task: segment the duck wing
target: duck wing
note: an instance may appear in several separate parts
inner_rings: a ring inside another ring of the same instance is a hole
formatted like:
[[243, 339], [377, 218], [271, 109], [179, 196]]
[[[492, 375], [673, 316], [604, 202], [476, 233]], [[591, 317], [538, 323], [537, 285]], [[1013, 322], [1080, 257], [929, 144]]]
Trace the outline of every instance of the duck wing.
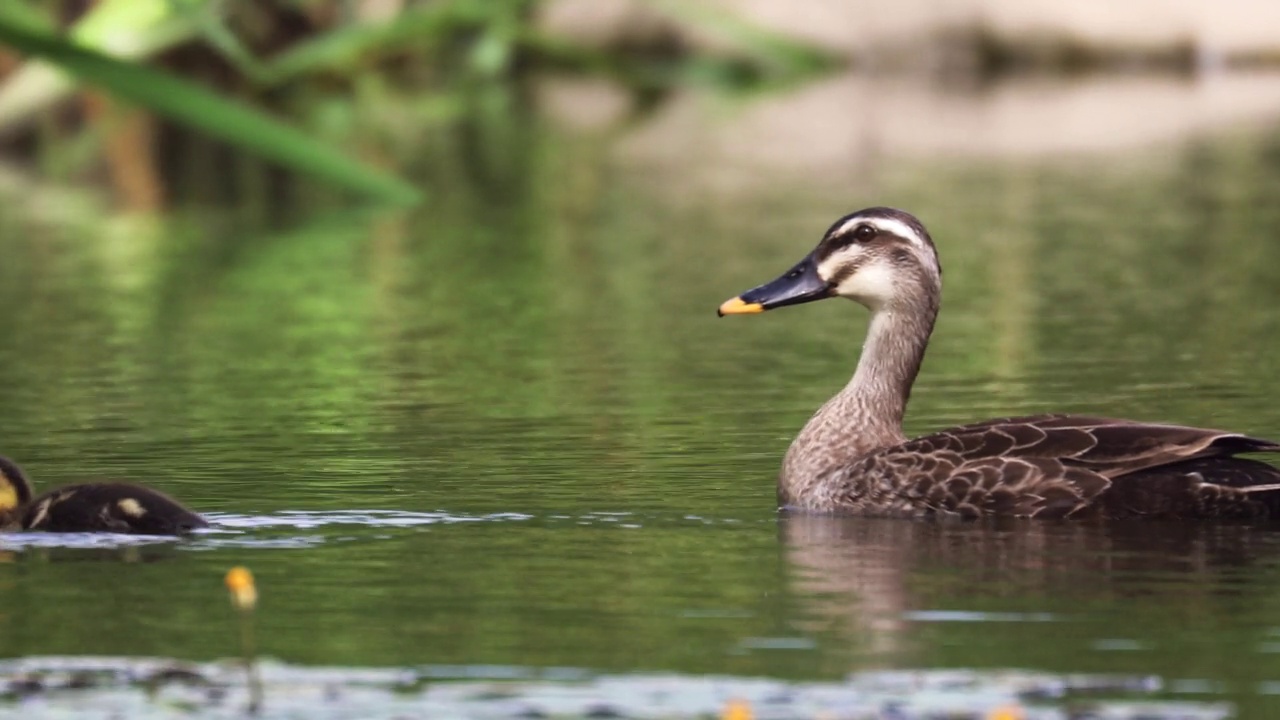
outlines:
[[1260, 511], [1249, 496], [1280, 488], [1280, 471], [1268, 464], [1231, 457], [1240, 452], [1280, 452], [1280, 444], [1235, 433], [1199, 428], [1072, 415], [1040, 415], [998, 419], [948, 429], [865, 455], [846, 466], [832, 470], [825, 484], [836, 491], [841, 508], [860, 514], [904, 516], [953, 515], [972, 517], [991, 514], [1036, 517], [1159, 515], [1164, 517], [1233, 516]]

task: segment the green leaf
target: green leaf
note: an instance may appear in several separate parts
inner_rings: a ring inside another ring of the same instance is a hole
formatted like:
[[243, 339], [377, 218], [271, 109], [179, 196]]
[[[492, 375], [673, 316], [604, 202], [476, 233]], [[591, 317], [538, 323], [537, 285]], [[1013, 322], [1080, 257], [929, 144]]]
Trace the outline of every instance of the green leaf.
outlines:
[[339, 28], [313, 38], [305, 39], [265, 63], [265, 76], [272, 82], [286, 81], [298, 75], [324, 69], [335, 69], [355, 64], [367, 53], [389, 51], [408, 46], [421, 48], [437, 45], [456, 35], [462, 30], [483, 28], [487, 16], [470, 7], [450, 3], [405, 11], [387, 21], [357, 23]]
[[[77, 46], [104, 52], [120, 60], [140, 60], [186, 40], [194, 34], [194, 27], [170, 11], [179, 0], [99, 0], [67, 30], [67, 34]], [[21, 122], [72, 94], [75, 88], [74, 80], [51, 64], [40, 61], [28, 61], [0, 80], [0, 131]], [[0, 2], [0, 23], [42, 36], [54, 36], [57, 27], [53, 20], [21, 2]]]
[[35, 31], [47, 30], [54, 26], [47, 13], [37, 10], [22, 2], [6, 2], [0, 4], [0, 21], [20, 27]]
[[0, 17], [0, 41], [24, 53], [40, 57], [61, 69], [122, 99], [161, 114], [296, 170], [388, 202], [412, 203], [420, 199], [419, 191], [403, 180], [345, 156], [325, 143], [243, 104], [221, 98], [208, 90], [165, 73], [87, 50], [52, 36], [31, 32]]

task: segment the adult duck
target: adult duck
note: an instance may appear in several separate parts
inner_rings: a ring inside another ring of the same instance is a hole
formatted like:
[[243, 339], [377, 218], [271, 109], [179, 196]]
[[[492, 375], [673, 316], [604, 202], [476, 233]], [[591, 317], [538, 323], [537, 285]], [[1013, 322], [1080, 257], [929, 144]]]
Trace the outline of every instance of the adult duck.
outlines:
[[787, 450], [777, 485], [780, 505], [806, 511], [906, 517], [949, 516], [972, 518], [989, 515], [1064, 518], [1104, 517], [1215, 518], [1280, 517], [1280, 470], [1270, 464], [1234, 456], [1240, 453], [1280, 452], [1280, 444], [1232, 432], [1109, 418], [1058, 414], [1005, 418], [956, 427], [908, 440], [901, 421], [940, 307], [942, 273], [934, 243], [920, 220], [901, 210], [877, 206], [850, 214], [834, 222], [811, 253], [780, 277], [721, 304], [718, 315], [747, 314], [834, 297], [850, 298], [870, 309], [872, 316], [857, 368], [850, 382], [812, 416]]

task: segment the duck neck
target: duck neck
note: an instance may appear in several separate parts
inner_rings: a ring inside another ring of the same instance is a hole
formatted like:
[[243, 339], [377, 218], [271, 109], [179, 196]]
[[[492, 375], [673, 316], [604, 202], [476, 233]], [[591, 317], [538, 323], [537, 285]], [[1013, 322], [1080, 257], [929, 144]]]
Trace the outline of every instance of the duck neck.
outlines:
[[873, 450], [904, 442], [902, 423], [911, 389], [920, 367], [937, 312], [936, 302], [915, 306], [882, 307], [874, 311], [856, 370], [848, 384], [814, 414], [790, 446], [785, 459], [779, 490], [783, 504], [793, 504], [796, 499], [812, 495], [806, 488], [825, 470], [845, 464]]

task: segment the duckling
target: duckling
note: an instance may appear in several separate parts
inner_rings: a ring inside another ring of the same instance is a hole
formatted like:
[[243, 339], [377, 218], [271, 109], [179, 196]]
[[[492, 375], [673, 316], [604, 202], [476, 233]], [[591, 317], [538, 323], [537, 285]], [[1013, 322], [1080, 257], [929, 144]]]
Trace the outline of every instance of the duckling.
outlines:
[[152, 535], [178, 535], [209, 525], [205, 520], [163, 493], [147, 487], [119, 482], [76, 484], [53, 489], [33, 498], [32, 485], [20, 468], [10, 459], [0, 456], [0, 528], [7, 530], [20, 529], [53, 532], [107, 532]]

